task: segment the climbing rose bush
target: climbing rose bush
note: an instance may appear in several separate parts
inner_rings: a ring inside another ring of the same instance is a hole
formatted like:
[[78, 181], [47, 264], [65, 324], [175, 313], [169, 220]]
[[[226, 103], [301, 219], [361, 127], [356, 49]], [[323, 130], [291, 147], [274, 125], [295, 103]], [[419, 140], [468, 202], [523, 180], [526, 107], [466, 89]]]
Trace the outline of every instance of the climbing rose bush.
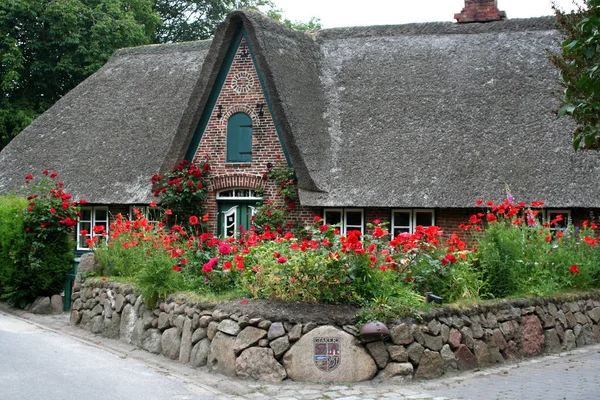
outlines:
[[155, 174], [151, 179], [154, 190], [153, 194], [157, 199], [158, 205], [163, 212], [167, 223], [171, 225], [180, 225], [191, 224], [196, 225], [196, 229], [205, 230], [208, 228], [207, 221], [202, 219], [196, 219], [198, 215], [205, 215], [205, 204], [207, 196], [208, 181], [211, 169], [208, 160], [202, 164], [190, 163], [186, 160], [182, 160], [173, 170], [163, 176]]

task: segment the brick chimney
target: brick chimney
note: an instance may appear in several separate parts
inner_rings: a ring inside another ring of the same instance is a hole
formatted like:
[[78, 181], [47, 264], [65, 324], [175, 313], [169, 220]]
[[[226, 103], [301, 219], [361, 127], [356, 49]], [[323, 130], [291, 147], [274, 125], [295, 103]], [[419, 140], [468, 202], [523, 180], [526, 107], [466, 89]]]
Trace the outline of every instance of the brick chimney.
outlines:
[[497, 4], [497, 0], [465, 0], [465, 6], [460, 13], [454, 15], [454, 17], [458, 23], [485, 22], [503, 20], [501, 19], [506, 19], [506, 13], [503, 11], [499, 11]]

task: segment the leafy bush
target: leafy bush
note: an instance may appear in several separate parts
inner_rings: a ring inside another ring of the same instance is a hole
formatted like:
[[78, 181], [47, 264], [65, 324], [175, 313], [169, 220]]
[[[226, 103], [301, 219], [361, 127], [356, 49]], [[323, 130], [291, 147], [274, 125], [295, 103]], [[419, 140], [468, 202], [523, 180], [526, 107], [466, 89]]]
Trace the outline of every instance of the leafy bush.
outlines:
[[210, 172], [210, 164], [204, 163], [201, 168], [183, 159], [171, 172], [163, 176], [156, 174], [151, 178], [154, 189], [154, 196], [158, 198], [166, 219], [169, 224], [187, 224], [191, 217], [194, 216], [196, 228], [204, 231], [208, 227], [206, 218], [199, 219], [195, 216], [204, 214], [205, 207], [205, 203], [207, 196], [207, 178]]
[[2, 238], [0, 253], [2, 264], [0, 271], [3, 295], [9, 302], [23, 306], [39, 296], [46, 296], [62, 292], [65, 274], [70, 270], [73, 257], [73, 244], [69, 237], [77, 221], [79, 211], [76, 203], [71, 200], [71, 195], [63, 191], [63, 183], [56, 181], [58, 174], [54, 172], [43, 171], [43, 177], [35, 184], [32, 175], [28, 174], [26, 180], [30, 194], [27, 198], [23, 208], [17, 209], [24, 201], [13, 198], [5, 198], [0, 217], [0, 235], [13, 235], [9, 239]]
[[472, 216], [467, 229], [475, 229], [479, 232], [477, 242], [478, 263], [474, 264], [481, 270], [488, 296], [499, 298], [520, 295], [548, 295], [560, 290], [596, 288], [600, 286], [600, 251], [595, 235], [596, 225], [586, 221], [581, 229], [574, 227], [569, 220], [565, 228], [560, 228], [561, 217], [551, 221], [540, 221], [538, 209], [544, 202], [533, 202], [528, 206], [522, 202], [514, 206], [509, 200], [499, 205], [487, 202], [489, 209]]
[[23, 265], [27, 258], [28, 250], [22, 215], [21, 211], [27, 206], [27, 199], [15, 196], [5, 196], [0, 198], [0, 290], [4, 290], [5, 282], [11, 282], [15, 280], [12, 276], [20, 270], [15, 266]]
[[299, 230], [298, 222], [290, 220], [290, 213], [295, 207], [298, 197], [297, 184], [294, 170], [283, 163], [273, 167], [270, 163], [269, 170], [263, 176], [264, 179], [270, 179], [274, 181], [277, 194], [280, 198], [272, 199], [268, 198], [262, 190], [261, 193], [266, 199], [257, 205], [256, 212], [253, 218], [253, 225], [260, 234], [266, 231], [276, 231], [280, 233], [291, 228], [295, 230]]

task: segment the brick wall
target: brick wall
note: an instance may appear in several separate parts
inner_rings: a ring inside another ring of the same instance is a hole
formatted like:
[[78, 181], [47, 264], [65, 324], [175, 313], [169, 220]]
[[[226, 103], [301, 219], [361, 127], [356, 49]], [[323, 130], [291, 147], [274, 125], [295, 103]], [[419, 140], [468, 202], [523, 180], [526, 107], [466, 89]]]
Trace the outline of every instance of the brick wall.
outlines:
[[506, 18], [506, 14], [504, 11], [500, 11], [497, 6], [497, 0], [465, 0], [465, 6], [460, 13], [455, 14], [454, 17], [458, 23], [480, 22], [497, 21]]
[[[262, 179], [267, 170], [267, 162], [274, 165], [285, 164], [285, 156], [274, 125], [256, 70], [244, 39], [242, 39], [220, 93], [193, 160], [200, 163], [208, 158], [212, 168], [212, 179], [207, 202], [207, 211], [212, 222], [211, 229], [215, 234], [218, 210], [216, 194], [219, 190], [238, 187], [254, 189], [264, 189], [265, 197], [282, 202], [272, 181]], [[252, 161], [248, 163], [226, 163], [227, 122], [230, 116], [238, 112], [244, 112], [252, 118]], [[303, 214], [298, 212], [299, 217]]]

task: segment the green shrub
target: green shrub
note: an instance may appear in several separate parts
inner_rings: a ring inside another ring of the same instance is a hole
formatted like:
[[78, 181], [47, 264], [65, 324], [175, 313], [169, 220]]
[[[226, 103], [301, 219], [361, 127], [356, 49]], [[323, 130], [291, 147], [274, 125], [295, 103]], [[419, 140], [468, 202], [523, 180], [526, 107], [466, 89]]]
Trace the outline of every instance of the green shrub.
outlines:
[[62, 182], [54, 182], [58, 175], [44, 170], [42, 179], [34, 184], [32, 175], [25, 176], [29, 194], [26, 200], [12, 197], [5, 197], [0, 206], [0, 237], [2, 245], [0, 247], [0, 279], [2, 287], [2, 297], [22, 307], [39, 296], [46, 296], [60, 293], [63, 287], [65, 275], [70, 269], [74, 257], [73, 250], [74, 245], [70, 239], [70, 235], [77, 222], [78, 206], [71, 199], [71, 195], [64, 192]]
[[146, 264], [136, 272], [134, 278], [135, 286], [141, 290], [143, 300], [148, 308], [155, 308], [158, 298], [166, 298], [169, 294], [184, 290], [186, 287], [183, 280], [183, 274], [174, 272], [172, 259], [168, 255], [164, 254], [154, 254], [153, 257], [149, 257]]
[[6, 292], [5, 288], [6, 282], [12, 282], [16, 279], [12, 276], [20, 271], [19, 266], [26, 264], [28, 252], [27, 241], [25, 234], [22, 210], [27, 206], [27, 200], [16, 196], [2, 196], [0, 199], [0, 293]]
[[[516, 206], [506, 202], [500, 205], [493, 206], [491, 212], [477, 214], [471, 217], [471, 221], [482, 222], [477, 217], [486, 215], [487, 225], [480, 230], [477, 241], [478, 263], [485, 282], [485, 288], [490, 296], [498, 298], [529, 295], [539, 296], [552, 294], [562, 290], [579, 289], [591, 289], [600, 287], [600, 249], [596, 235], [596, 225], [586, 221], [581, 229], [574, 227], [569, 220], [565, 228], [560, 228], [558, 224], [562, 220], [541, 221], [537, 218], [538, 212], [527, 207], [522, 203]], [[539, 207], [543, 202], [533, 202], [531, 207]]]

